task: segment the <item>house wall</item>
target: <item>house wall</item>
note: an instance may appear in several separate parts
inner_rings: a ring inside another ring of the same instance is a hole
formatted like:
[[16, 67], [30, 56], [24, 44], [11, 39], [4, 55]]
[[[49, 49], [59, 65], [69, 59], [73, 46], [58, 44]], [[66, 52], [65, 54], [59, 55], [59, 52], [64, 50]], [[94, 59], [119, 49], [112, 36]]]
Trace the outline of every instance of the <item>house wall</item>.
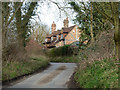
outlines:
[[[60, 41], [54, 46], [59, 47], [64, 45], [64, 42], [66, 44], [70, 44], [74, 42], [79, 41], [80, 34], [82, 33], [80, 29], [78, 29], [78, 26], [76, 26], [73, 28], [74, 29], [70, 31], [65, 38], [65, 41]], [[61, 38], [61, 35], [59, 35], [59, 38]], [[64, 33], [63, 36], [67, 34], [65, 33]], [[50, 39], [49, 37], [48, 41]], [[54, 39], [56, 38], [55, 36]]]
[[59, 42], [54, 46], [59, 47], [64, 45], [64, 41], [61, 41]]
[[45, 44], [46, 47], [50, 46], [48, 45], [50, 44]]
[[51, 38], [47, 38], [48, 41], [52, 39]]
[[[65, 44], [70, 44], [76, 41], [79, 41], [79, 36], [80, 36], [80, 33], [79, 32], [81, 31], [77, 28], [77, 26], [74, 27], [73, 30], [72, 30], [68, 33], [68, 35], [65, 37]], [[77, 28], [77, 31], [76, 28]], [[76, 38], [76, 37], [78, 37]], [[76, 40], [76, 39], [78, 39]]]
[[55, 37], [53, 37], [53, 40], [57, 38]]

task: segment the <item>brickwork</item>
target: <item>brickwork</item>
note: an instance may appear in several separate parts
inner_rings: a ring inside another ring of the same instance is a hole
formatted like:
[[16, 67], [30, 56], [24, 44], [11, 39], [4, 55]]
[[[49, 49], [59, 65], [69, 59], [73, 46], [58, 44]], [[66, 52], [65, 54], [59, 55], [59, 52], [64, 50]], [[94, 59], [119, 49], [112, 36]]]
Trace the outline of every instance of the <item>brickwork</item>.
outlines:
[[64, 45], [64, 41], [61, 41], [59, 42], [54, 46], [59, 47]]
[[[70, 44], [76, 41], [79, 41], [79, 32], [80, 30], [77, 28], [77, 26], [74, 27], [73, 30], [69, 32], [69, 34], [65, 37], [65, 44]], [[77, 30], [76, 29], [77, 29]], [[77, 31], [77, 32], [76, 32]]]
[[56, 31], [56, 25], [54, 21], [53, 22], [53, 23], [51, 27], [52, 32]]
[[56, 25], [53, 21], [52, 28], [52, 34], [49, 35], [45, 38], [48, 38], [47, 42], [44, 42], [48, 44], [45, 46], [49, 45], [51, 47], [56, 47], [54, 46], [58, 47], [63, 46], [66, 44], [72, 44], [74, 42], [79, 41], [80, 34], [82, 33], [80, 29], [79, 30], [77, 25], [76, 25], [69, 27], [68, 28], [69, 24], [68, 18], [66, 18], [63, 23], [64, 23], [64, 28], [60, 29], [62, 30], [55, 31], [56, 29]]

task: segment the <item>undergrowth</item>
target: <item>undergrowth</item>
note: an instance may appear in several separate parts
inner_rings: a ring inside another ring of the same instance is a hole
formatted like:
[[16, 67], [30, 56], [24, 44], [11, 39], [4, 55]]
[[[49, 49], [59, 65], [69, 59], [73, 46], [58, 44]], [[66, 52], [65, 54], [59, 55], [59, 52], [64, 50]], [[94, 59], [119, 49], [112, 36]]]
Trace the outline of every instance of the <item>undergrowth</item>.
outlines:
[[78, 65], [78, 68], [74, 77], [77, 83], [78, 83], [78, 87], [87, 88], [118, 88], [118, 66], [114, 63], [117, 63], [116, 59], [112, 57], [115, 57], [114, 49], [113, 32], [115, 30], [110, 30], [108, 31], [104, 31], [97, 35], [95, 42], [90, 44], [90, 45], [83, 50], [80, 50], [79, 54], [78, 56], [80, 61]]
[[31, 73], [37, 70], [38, 69], [43, 68], [41, 67], [46, 67], [49, 63], [47, 58], [41, 56], [39, 57], [33, 57], [28, 60], [23, 60], [15, 61], [17, 60], [11, 61], [5, 61], [3, 62], [2, 73], [2, 80], [4, 81], [5, 80], [9, 80], [17, 77], [23, 75]]
[[105, 59], [104, 59], [100, 61], [95, 61], [94, 64], [90, 64], [83, 70], [78, 70], [75, 75], [75, 79], [77, 82], [79, 86], [79, 87], [86, 88], [118, 88], [118, 68], [116, 64], [115, 63], [114, 58], [107, 58]]

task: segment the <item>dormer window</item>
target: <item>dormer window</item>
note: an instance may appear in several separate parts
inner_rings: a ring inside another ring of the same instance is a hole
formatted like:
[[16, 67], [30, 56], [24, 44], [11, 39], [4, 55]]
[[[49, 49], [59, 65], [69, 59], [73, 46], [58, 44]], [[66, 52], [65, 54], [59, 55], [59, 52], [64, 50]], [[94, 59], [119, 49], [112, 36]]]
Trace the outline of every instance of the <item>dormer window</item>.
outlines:
[[53, 37], [51, 37], [51, 41], [53, 41]]
[[63, 34], [61, 34], [61, 39], [63, 39]]

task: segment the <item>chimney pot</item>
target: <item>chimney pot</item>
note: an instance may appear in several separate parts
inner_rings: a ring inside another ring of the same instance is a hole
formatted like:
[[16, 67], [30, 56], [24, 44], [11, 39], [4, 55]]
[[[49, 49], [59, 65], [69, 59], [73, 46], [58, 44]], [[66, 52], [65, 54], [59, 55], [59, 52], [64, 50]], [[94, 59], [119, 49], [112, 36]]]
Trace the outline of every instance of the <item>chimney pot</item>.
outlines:
[[55, 30], [56, 32], [56, 25], [54, 21], [53, 22], [53, 23], [51, 27], [52, 31], [52, 34]]

